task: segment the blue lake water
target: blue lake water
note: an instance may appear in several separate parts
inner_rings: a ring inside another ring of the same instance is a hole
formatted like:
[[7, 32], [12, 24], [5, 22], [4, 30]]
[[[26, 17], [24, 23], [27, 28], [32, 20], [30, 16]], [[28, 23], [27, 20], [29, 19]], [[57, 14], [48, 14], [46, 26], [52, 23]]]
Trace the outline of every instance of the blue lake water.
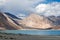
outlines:
[[24, 34], [35, 35], [60, 35], [60, 30], [6, 30], [4, 31], [0, 31], [1, 32], [9, 33], [18, 34]]

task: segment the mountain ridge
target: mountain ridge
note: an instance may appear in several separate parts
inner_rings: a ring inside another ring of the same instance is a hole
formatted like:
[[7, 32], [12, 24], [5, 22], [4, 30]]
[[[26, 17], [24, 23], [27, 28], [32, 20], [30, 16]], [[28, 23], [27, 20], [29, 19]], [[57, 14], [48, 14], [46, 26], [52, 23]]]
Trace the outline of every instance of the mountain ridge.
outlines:
[[38, 28], [42, 29], [45, 29], [53, 27], [52, 26], [50, 21], [46, 18], [42, 16], [40, 16], [36, 14], [32, 14], [30, 15], [26, 18], [21, 21], [20, 20], [21, 25], [27, 26], [30, 27], [40, 29]]
[[[20, 28], [16, 23], [15, 25], [14, 21], [9, 18], [8, 15], [7, 15], [2, 12], [0, 12], [0, 25], [1, 25], [6, 28], [7, 29], [11, 30], [20, 29]], [[4, 25], [5, 26], [3, 26], [3, 25]]]
[[[20, 30], [27, 29], [25, 30], [30, 29], [34, 29], [41, 30], [39, 29], [44, 30], [45, 30], [49, 29], [47, 30], [52, 29], [60, 29], [60, 23], [57, 22], [59, 22], [60, 20], [60, 16], [57, 17], [53, 16], [47, 17], [43, 16], [33, 13], [31, 14], [27, 17], [21, 20], [21, 19], [10, 17], [12, 16], [8, 15], [4, 12], [0, 12], [0, 30]], [[56, 25], [53, 23], [58, 23]], [[12, 15], [12, 14], [11, 13], [11, 15]]]

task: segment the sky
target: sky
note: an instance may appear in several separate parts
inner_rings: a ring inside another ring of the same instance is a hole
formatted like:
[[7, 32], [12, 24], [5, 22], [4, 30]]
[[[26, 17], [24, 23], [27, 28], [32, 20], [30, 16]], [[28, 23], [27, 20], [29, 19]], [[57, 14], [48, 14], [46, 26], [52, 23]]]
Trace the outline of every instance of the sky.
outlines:
[[27, 16], [32, 13], [41, 14], [39, 15], [49, 16], [53, 15], [57, 16], [60, 15], [60, 0], [0, 0], [0, 11], [7, 12], [8, 12], [17, 16], [18, 17], [23, 18]]

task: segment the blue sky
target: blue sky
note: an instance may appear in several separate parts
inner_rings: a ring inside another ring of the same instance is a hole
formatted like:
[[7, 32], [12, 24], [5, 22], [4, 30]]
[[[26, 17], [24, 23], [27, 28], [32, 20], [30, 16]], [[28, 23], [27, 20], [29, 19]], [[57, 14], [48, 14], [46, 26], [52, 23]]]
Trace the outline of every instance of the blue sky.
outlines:
[[55, 2], [58, 1], [56, 2], [60, 2], [60, 0], [49, 0], [47, 1]]
[[[6, 12], [8, 12], [22, 18], [28, 15], [32, 13], [42, 14], [46, 16], [49, 15], [47, 16], [52, 15], [57, 15], [55, 16], [60, 15], [60, 7], [59, 9], [60, 5], [60, 0], [0, 0], [0, 10]], [[22, 15], [23, 17], [21, 17]]]

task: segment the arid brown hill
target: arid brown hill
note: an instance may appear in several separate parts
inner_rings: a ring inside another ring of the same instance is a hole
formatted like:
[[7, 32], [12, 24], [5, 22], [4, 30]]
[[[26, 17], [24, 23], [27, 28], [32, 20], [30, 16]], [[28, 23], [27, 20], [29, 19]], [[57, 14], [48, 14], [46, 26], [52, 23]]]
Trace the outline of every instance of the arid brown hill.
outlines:
[[21, 27], [16, 24], [10, 17], [3, 12], [0, 12], [0, 29], [3, 30], [10, 30], [21, 29]]
[[30, 15], [26, 18], [20, 21], [20, 24], [25, 26], [24, 27], [24, 28], [28, 28], [39, 29], [47, 29], [53, 27], [52, 22], [50, 21], [45, 17], [35, 14], [32, 14]]
[[8, 16], [12, 14], [7, 14], [4, 12], [0, 12], [0, 30], [15, 30], [28, 29], [38, 29], [36, 30], [41, 29], [60, 29], [60, 25], [56, 25], [53, 23], [59, 22], [58, 24], [60, 24], [60, 19], [60, 18], [56, 18], [56, 20], [54, 16], [52, 17], [47, 17], [49, 18], [42, 16], [41, 16], [37, 14], [33, 13], [31, 14], [27, 17], [23, 19], [22, 20], [18, 18], [16, 20], [15, 18], [17, 17], [13, 16], [14, 17]]

